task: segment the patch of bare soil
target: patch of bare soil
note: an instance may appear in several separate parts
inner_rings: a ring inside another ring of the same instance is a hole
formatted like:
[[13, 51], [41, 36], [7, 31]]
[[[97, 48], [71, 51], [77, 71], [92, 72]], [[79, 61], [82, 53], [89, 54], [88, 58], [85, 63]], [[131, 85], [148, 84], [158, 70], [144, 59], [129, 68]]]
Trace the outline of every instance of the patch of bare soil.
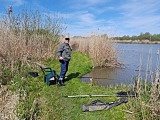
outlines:
[[16, 115], [16, 104], [18, 103], [19, 99], [19, 98], [18, 94], [13, 93], [10, 91], [9, 91], [7, 86], [6, 85], [4, 86], [1, 85], [0, 88], [0, 120], [18, 120], [18, 117]]

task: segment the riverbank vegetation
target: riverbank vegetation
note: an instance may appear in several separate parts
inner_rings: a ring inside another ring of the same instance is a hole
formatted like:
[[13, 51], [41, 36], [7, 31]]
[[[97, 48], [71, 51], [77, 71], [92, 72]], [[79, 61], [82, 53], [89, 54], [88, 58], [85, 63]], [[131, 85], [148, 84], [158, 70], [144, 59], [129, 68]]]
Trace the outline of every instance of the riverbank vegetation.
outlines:
[[115, 36], [115, 39], [124, 40], [142, 40], [140, 41], [145, 40], [156, 41], [160, 41], [160, 34], [153, 34], [153, 35], [148, 32], [144, 33], [139, 33], [141, 34], [137, 36], [135, 35], [133, 36], [125, 35], [121, 37], [117, 37], [117, 39]]
[[73, 47], [76, 47], [77, 51], [79, 51], [85, 54], [89, 54], [93, 63], [93, 66], [96, 67], [110, 67], [114, 68], [116, 67], [120, 67], [121, 65], [117, 60], [118, 56], [117, 55], [117, 51], [112, 44], [112, 39], [107, 36], [95, 35], [93, 35], [89, 37], [73, 37], [71, 42]]
[[[65, 27], [61, 25], [61, 19], [56, 17], [52, 20], [49, 16], [45, 15], [46, 21], [42, 20], [41, 14], [37, 11], [32, 11], [24, 10], [18, 15], [12, 13], [2, 16], [0, 23], [0, 57], [1, 61], [0, 66], [1, 99], [1, 113], [2, 119], [8, 118], [9, 119], [16, 119], [14, 118], [23, 119], [63, 119], [63, 117], [70, 118], [74, 119], [80, 117], [81, 113], [81, 106], [84, 102], [76, 100], [70, 100], [73, 102], [70, 103], [62, 98], [62, 94], [94, 94], [98, 92], [100, 93], [105, 90], [98, 87], [99, 86], [92, 87], [89, 85], [80, 82], [80, 77], [84, 74], [90, 71], [93, 65], [89, 58], [88, 53], [85, 55], [77, 53], [73, 54], [73, 61], [71, 61], [71, 70], [68, 78], [72, 80], [64, 88], [60, 88], [55, 85], [52, 87], [47, 87], [43, 82], [43, 76], [41, 73], [40, 77], [34, 78], [27, 75], [31, 71], [36, 71], [40, 72], [35, 63], [45, 63], [46, 60], [46, 66], [50, 66], [59, 72], [57, 65], [59, 65], [56, 58], [56, 52], [57, 46], [60, 41], [61, 35]], [[90, 102], [85, 99], [84, 99], [85, 103]], [[67, 104], [68, 108], [66, 110], [65, 108]], [[117, 117], [122, 117], [121, 115], [117, 115]], [[77, 115], [77, 110], [80, 112]], [[84, 113], [84, 115], [87, 120], [87, 117]], [[70, 116], [68, 112], [72, 114]], [[13, 97], [15, 101], [12, 100]], [[72, 108], [75, 107], [75, 109]]]
[[151, 44], [149, 43], [158, 44], [160, 43], [160, 34], [153, 34], [153, 35], [148, 32], [144, 33], [140, 33], [142, 34], [136, 36], [136, 35], [133, 36], [125, 35], [121, 37], [113, 37], [114, 41], [116, 42], [131, 43], [146, 43]]
[[154, 61], [156, 64], [157, 65], [155, 69], [153, 70], [151, 66], [152, 62], [151, 61], [152, 59], [149, 55], [148, 57], [148, 61], [146, 69], [146, 74], [144, 79], [142, 79], [141, 70], [141, 68], [142, 64], [140, 59], [139, 72], [136, 78], [135, 79], [135, 85], [134, 89], [138, 95], [139, 97], [133, 100], [132, 98], [131, 102], [128, 107], [132, 112], [132, 114], [129, 119], [133, 120], [138, 119], [147, 120], [145, 119], [152, 120], [158, 120], [160, 117], [160, 80], [159, 82], [160, 77], [159, 64], [160, 61], [159, 57], [159, 53], [157, 53], [156, 60], [157, 61]]
[[23, 10], [22, 12], [16, 15], [12, 13], [2, 16], [2, 18], [0, 22], [0, 61], [1, 67], [0, 65], [1, 72], [2, 82], [12, 81], [14, 74], [23, 72], [24, 70], [23, 66], [30, 64], [27, 62], [34, 62], [39, 61], [43, 59], [46, 59], [57, 56], [55, 54], [56, 48], [59, 43], [59, 38], [60, 38], [59, 34], [61, 34], [65, 28], [61, 24], [61, 19], [56, 16], [52, 21], [51, 17], [49, 15], [45, 15], [45, 21], [44, 19], [38, 11], [33, 11]]
[[[101, 87], [94, 84], [90, 84], [81, 82], [80, 78], [91, 70], [94, 66], [107, 67], [119, 67], [119, 64], [117, 60], [117, 55], [116, 51], [112, 45], [110, 39], [105, 36], [92, 36], [89, 38], [85, 38], [71, 41], [71, 46], [77, 50], [72, 52], [72, 57], [66, 79], [65, 86], [61, 87], [55, 84], [50, 86], [45, 86], [43, 75], [36, 63], [52, 67], [58, 74], [60, 70], [59, 62], [56, 57], [56, 50], [61, 38], [61, 35], [66, 26], [62, 26], [62, 20], [56, 16], [53, 20], [48, 16], [46, 16], [46, 21], [42, 21], [41, 15], [37, 10], [36, 12], [23, 10], [22, 14], [15, 15], [11, 13], [5, 16], [1, 19], [0, 26], [0, 91], [0, 115], [2, 119], [6, 119], [45, 120], [59, 120], [63, 119], [67, 120], [79, 120], [83, 119], [86, 120], [90, 119], [95, 120], [99, 119], [103, 120], [108, 119], [131, 119], [136, 120], [149, 119], [158, 120], [160, 114], [159, 107], [159, 96], [160, 86], [158, 81], [159, 79], [159, 70], [157, 69], [153, 84], [143, 83], [139, 74], [136, 80], [135, 90], [138, 95], [136, 98], [128, 97], [128, 103], [118, 106], [106, 111], [86, 112], [82, 112], [81, 108], [83, 104], [87, 104], [94, 100], [99, 99], [105, 102], [110, 102], [119, 99], [115, 96], [108, 97], [76, 98], [64, 98], [63, 95], [102, 94], [114, 95], [118, 92], [132, 90], [125, 85], [119, 86]], [[32, 71], [35, 71], [39, 73], [39, 77], [31, 77], [28, 73]]]

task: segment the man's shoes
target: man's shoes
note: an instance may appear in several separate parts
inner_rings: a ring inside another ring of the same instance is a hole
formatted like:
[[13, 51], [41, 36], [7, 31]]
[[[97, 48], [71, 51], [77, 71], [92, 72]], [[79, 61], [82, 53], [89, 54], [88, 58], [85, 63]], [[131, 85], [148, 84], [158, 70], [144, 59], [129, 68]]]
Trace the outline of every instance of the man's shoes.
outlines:
[[60, 86], [65, 86], [63, 80], [62, 76], [61, 78], [60, 76], [58, 83]]
[[60, 80], [59, 85], [61, 86], [65, 86], [65, 85], [62, 80], [61, 82]]
[[64, 82], [62, 81], [64, 80], [59, 80], [58, 82], [59, 86], [65, 86]]

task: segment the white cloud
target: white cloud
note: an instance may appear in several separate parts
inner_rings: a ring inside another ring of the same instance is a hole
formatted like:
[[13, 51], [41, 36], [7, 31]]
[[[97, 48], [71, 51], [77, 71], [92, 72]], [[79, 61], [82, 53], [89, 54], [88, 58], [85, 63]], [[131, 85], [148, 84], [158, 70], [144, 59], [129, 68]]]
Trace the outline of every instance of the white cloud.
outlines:
[[83, 23], [83, 25], [87, 24], [88, 25], [92, 25], [97, 22], [99, 21], [95, 20], [95, 18], [94, 14], [92, 14], [87, 11], [79, 11], [77, 12], [73, 12], [68, 14], [67, 12], [67, 14], [63, 13], [59, 13], [59, 15], [66, 19], [70, 19], [68, 20], [76, 22], [72, 24], [79, 23]]
[[4, 2], [2, 3], [7, 5], [14, 6], [20, 6], [25, 4], [26, 3], [28, 2], [24, 0], [9, 0], [5, 1], [7, 0], [1, 0]]
[[85, 3], [94, 4], [104, 3], [111, 0], [81, 0], [83, 1], [87, 2]]
[[0, 8], [1, 6], [0, 11], [0, 16], [3, 15], [5, 15], [10, 7], [12, 6], [13, 11], [16, 12], [17, 8], [27, 3], [25, 0], [1, 0], [1, 1], [0, 5], [1, 4]]
[[[85, 34], [88, 32], [90, 32], [98, 30], [102, 32], [107, 32], [113, 33], [114, 31], [118, 33], [127, 34], [131, 35], [132, 34], [139, 34], [139, 33], [144, 31], [148, 32], [155, 33], [160, 31], [160, 24], [159, 26], [160, 20], [160, 1], [158, 0], [125, 0], [121, 1], [109, 0], [68, 0], [70, 1], [66, 1], [67, 8], [57, 9], [57, 13], [59, 17], [64, 19], [68, 26], [69, 31], [72, 31], [73, 35], [78, 35], [78, 34], [82, 35], [82, 33]], [[55, 16], [55, 9], [48, 7], [47, 8], [41, 4], [39, 4], [43, 2], [41, 2], [34, 0], [31, 6], [34, 6], [34, 8], [38, 8], [45, 14], [44, 10], [45, 11], [49, 11], [49, 14]], [[27, 4], [27, 0], [7, 0], [3, 0], [4, 2], [3, 4], [8, 7], [8, 4], [13, 4], [14, 6], [18, 6], [22, 5]]]
[[86, 24], [93, 24], [95, 22], [94, 17], [94, 15], [90, 13], [83, 13], [85, 14], [81, 14], [79, 17], [81, 21], [82, 22]]
[[126, 16], [139, 15], [144, 15], [151, 14], [158, 11], [159, 9], [160, 11], [159, 4], [160, 6], [160, 1], [158, 0], [140, 0], [142, 1], [134, 0], [134, 1], [132, 0], [131, 1], [125, 4], [120, 7], [122, 11], [123, 10], [124, 11], [124, 15]]
[[[117, 36], [122, 34], [131, 35], [137, 35], [141, 33], [139, 32], [146, 32], [155, 33], [160, 31], [160, 25], [159, 27], [160, 20], [160, 16], [159, 14], [160, 10], [159, 5], [160, 7], [160, 1], [158, 0], [140, 0], [142, 1], [136, 0], [127, 0], [119, 4], [117, 4], [117, 6], [106, 4], [108, 2], [112, 0], [109, 0], [79, 0], [73, 1], [73, 2], [70, 7], [71, 7], [72, 11], [73, 12], [67, 13], [60, 13], [61, 16], [68, 21], [68, 29], [72, 34], [73, 35], [83, 35], [90, 32], [98, 30], [103, 33], [110, 33], [115, 35], [116, 34]], [[100, 8], [98, 8], [97, 9], [99, 3], [99, 5], [105, 4], [107, 5]], [[110, 14], [110, 12], [114, 14], [113, 15], [108, 17], [108, 14]], [[99, 17], [102, 13], [104, 15], [100, 17]], [[116, 14], [120, 15], [118, 16], [114, 15]]]
[[[71, 1], [70, 2], [70, 6], [68, 6], [72, 9], [78, 10], [89, 9], [93, 7], [97, 6], [101, 4], [101, 5], [106, 4], [110, 1], [112, 0], [73, 0]], [[100, 8], [99, 8], [97, 9], [102, 9]]]
[[10, 0], [13, 1], [15, 6], [19, 6], [25, 4], [27, 2], [24, 0]]
[[160, 16], [159, 14], [160, 10], [159, 5], [160, 7], [160, 1], [158, 0], [140, 0], [142, 1], [136, 0], [130, 0], [130, 2], [125, 3], [121, 6], [120, 6], [119, 10], [122, 11], [121, 14], [121, 15], [118, 19], [120, 22], [117, 24], [122, 27], [123, 31], [127, 31], [125, 32], [128, 33], [133, 34], [131, 33], [140, 34], [138, 33], [143, 32], [158, 33], [160, 30], [160, 26], [158, 26], [160, 22]]

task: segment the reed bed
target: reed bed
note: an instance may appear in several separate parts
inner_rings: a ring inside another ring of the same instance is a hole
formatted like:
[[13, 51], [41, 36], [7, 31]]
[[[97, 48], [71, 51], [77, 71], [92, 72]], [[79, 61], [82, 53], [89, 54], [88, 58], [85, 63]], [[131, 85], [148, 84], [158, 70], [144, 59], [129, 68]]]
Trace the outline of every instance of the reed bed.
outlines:
[[[53, 18], [48, 14], [43, 17], [42, 16], [38, 10], [34, 11], [22, 10], [21, 13], [15, 15], [12, 11], [7, 14], [3, 16], [0, 22], [0, 62], [1, 60], [0, 66], [0, 70], [4, 72], [0, 72], [1, 80], [1, 84], [3, 79], [5, 79], [9, 81], [14, 76], [12, 75], [16, 72], [20, 72], [23, 70], [23, 66], [29, 64], [29, 62], [39, 62], [43, 59], [53, 58], [56, 56], [55, 51], [56, 53], [57, 46], [59, 43], [60, 36], [65, 28], [65, 27], [62, 26], [61, 19], [58, 15], [55, 14], [54, 18]], [[9, 76], [11, 77], [6, 77]]]
[[[153, 61], [156, 62], [157, 66], [155, 70], [152, 70], [151, 63], [151, 57], [149, 54], [146, 73], [147, 74], [149, 73], [148, 77], [146, 74], [146, 78], [143, 80], [140, 72], [141, 66], [142, 63], [140, 61], [139, 73], [136, 79], [136, 82], [134, 90], [135, 90], [138, 95], [138, 97], [129, 100], [128, 108], [131, 113], [128, 118], [128, 119], [135, 120], [159, 120], [160, 116], [160, 79], [159, 60], [159, 55], [157, 55], [157, 61]], [[153, 74], [150, 74], [151, 73]]]
[[117, 60], [117, 52], [115, 48], [112, 44], [112, 39], [107, 36], [97, 35], [92, 35], [89, 37], [74, 37], [71, 43], [74, 49], [75, 49], [85, 54], [89, 54], [93, 63], [94, 67], [120, 67], [121, 65]]
[[17, 92], [16, 95], [9, 90], [7, 85], [9, 84], [13, 84], [14, 86], [14, 78], [19, 75], [21, 79], [23, 79], [29, 67], [34, 67], [32, 63], [35, 62], [40, 62], [45, 60], [49, 58], [54, 58], [56, 55], [56, 50], [59, 43], [60, 37], [60, 36], [65, 28], [62, 24], [62, 19], [55, 14], [55, 16], [51, 16], [47, 13], [44, 17], [38, 10], [35, 11], [23, 9], [20, 13], [16, 14], [11, 10], [5, 15], [1, 16], [0, 23], [0, 103], [1, 101], [0, 108], [0, 113], [1, 119], [16, 119], [15, 114], [16, 108], [16, 104], [19, 100], [20, 99], [16, 96], [20, 95]]

